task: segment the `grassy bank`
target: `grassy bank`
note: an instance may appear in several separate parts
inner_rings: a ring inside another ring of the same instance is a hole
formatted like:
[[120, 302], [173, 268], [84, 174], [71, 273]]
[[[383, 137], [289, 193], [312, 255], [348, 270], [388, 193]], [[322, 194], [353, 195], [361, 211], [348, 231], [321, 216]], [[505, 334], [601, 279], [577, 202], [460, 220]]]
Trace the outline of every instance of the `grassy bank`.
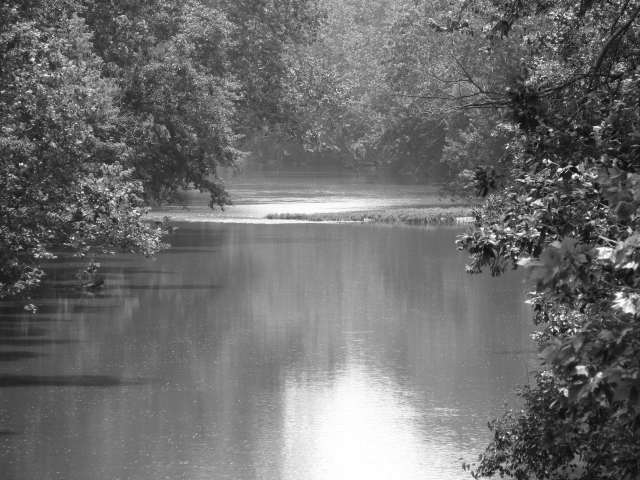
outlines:
[[389, 223], [396, 222], [411, 224], [431, 225], [440, 224], [452, 224], [456, 223], [458, 218], [463, 217], [469, 217], [471, 208], [461, 206], [447, 208], [438, 207], [418, 208], [409, 208], [389, 209], [366, 211], [301, 214], [294, 213], [292, 214], [270, 214], [265, 217], [268, 219], [310, 221], [318, 221], [347, 222], [351, 221], [360, 222], [368, 221]]

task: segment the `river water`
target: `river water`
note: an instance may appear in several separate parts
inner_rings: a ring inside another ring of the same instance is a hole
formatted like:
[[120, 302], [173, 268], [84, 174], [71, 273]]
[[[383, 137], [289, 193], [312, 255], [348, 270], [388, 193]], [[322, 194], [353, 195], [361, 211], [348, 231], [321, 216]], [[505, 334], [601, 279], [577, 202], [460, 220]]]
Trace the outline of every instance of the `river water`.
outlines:
[[154, 209], [152, 216], [158, 218], [165, 214], [178, 221], [195, 221], [273, 223], [265, 220], [266, 215], [274, 213], [318, 213], [356, 211], [391, 207], [395, 208], [408, 207], [443, 206], [451, 205], [451, 199], [439, 197], [436, 187], [422, 184], [412, 176], [362, 172], [328, 168], [323, 169], [301, 166], [294, 168], [275, 165], [248, 165], [241, 175], [235, 175], [231, 172], [224, 172], [223, 177], [232, 193], [234, 205], [221, 209], [212, 210], [208, 207], [209, 197], [196, 191], [191, 191], [181, 194], [175, 205]]
[[[119, 255], [100, 260], [107, 285], [100, 293], [83, 293], [74, 288], [73, 276], [79, 265], [62, 259], [48, 266], [49, 281], [38, 298], [39, 312], [28, 316], [9, 303], [0, 304], [0, 479], [5, 480], [146, 480], [169, 479], [297, 480], [454, 479], [470, 478], [460, 464], [473, 461], [490, 439], [486, 421], [500, 413], [515, 384], [525, 383], [535, 356], [529, 335], [532, 328], [521, 277], [513, 273], [497, 278], [465, 275], [466, 254], [456, 251], [454, 241], [462, 228], [433, 228], [363, 224], [258, 223], [270, 198], [304, 211], [322, 203], [322, 190], [303, 189], [295, 202], [285, 193], [288, 174], [277, 179], [255, 171], [235, 193], [246, 213], [233, 222], [204, 221], [194, 196], [169, 240], [173, 247], [152, 262], [133, 255]], [[386, 203], [379, 191], [389, 191], [388, 204], [428, 204], [424, 186], [402, 178], [355, 174], [325, 179], [330, 204], [345, 209], [355, 199], [367, 205]], [[315, 184], [318, 178], [306, 177], [307, 184]]]

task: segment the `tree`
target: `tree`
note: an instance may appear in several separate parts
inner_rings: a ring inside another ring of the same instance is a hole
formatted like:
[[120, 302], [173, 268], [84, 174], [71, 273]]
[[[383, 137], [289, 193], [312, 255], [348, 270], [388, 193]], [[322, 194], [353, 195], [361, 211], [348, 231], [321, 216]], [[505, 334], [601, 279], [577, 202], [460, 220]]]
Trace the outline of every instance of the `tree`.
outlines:
[[318, 31], [324, 19], [324, 13], [316, 0], [255, 0], [251, 2], [224, 1], [216, 2], [234, 27], [231, 32], [228, 69], [235, 79], [240, 82], [241, 95], [237, 104], [240, 117], [241, 133], [249, 136], [255, 132], [267, 131], [291, 138], [302, 139], [305, 133], [298, 121], [305, 101], [312, 101], [312, 96], [300, 95], [300, 87], [306, 84], [302, 69], [305, 65], [298, 51], [316, 40]]
[[401, 0], [379, 0], [372, 2], [357, 0], [342, 1], [332, 0], [323, 0], [322, 4], [327, 10], [328, 19], [321, 30], [320, 40], [311, 46], [312, 55], [334, 73], [336, 83], [343, 97], [338, 126], [325, 137], [328, 144], [339, 151], [340, 155], [352, 161], [380, 162], [379, 151], [376, 144], [384, 124], [384, 115], [380, 108], [385, 104], [385, 95], [384, 67], [382, 63], [384, 48], [389, 39], [390, 26], [397, 11], [409, 3]]
[[113, 79], [123, 93], [118, 98], [118, 108], [131, 119], [122, 133], [123, 139], [132, 149], [131, 163], [136, 175], [144, 184], [146, 198], [160, 202], [172, 201], [180, 188], [194, 187], [211, 194], [211, 205], [226, 205], [230, 200], [216, 174], [217, 166], [233, 166], [241, 153], [233, 147], [237, 136], [234, 130], [235, 102], [238, 97], [237, 87], [227, 69], [231, 26], [220, 11], [196, 1], [179, 2], [170, 0], [137, 2], [97, 0], [86, 3], [86, 18], [93, 32], [96, 51], [104, 60], [103, 75]]
[[165, 220], [152, 227], [141, 220], [149, 201], [169, 201], [180, 188], [194, 187], [211, 194], [211, 206], [229, 204], [230, 198], [216, 174], [218, 166], [235, 166], [242, 153], [236, 148], [240, 137], [259, 127], [258, 122], [303, 138], [312, 122], [298, 122], [302, 105], [323, 102], [322, 91], [309, 86], [324, 84], [301, 67], [300, 58], [292, 54], [296, 46], [313, 41], [321, 14], [313, 0], [296, 1], [280, 0], [244, 3], [207, 0], [34, 0], [3, 2], [0, 8], [0, 187], [0, 297], [24, 294], [39, 283], [43, 273], [36, 261], [51, 257], [62, 248], [81, 256], [90, 252], [139, 251], [148, 256], [165, 247], [159, 239], [171, 229]]
[[498, 128], [505, 120], [494, 101], [518, 73], [518, 67], [514, 61], [522, 47], [509, 39], [489, 47], [481, 31], [489, 13], [480, 11], [467, 3], [460, 7], [463, 13], [453, 17], [450, 2], [426, 2], [422, 1], [400, 12], [392, 25], [384, 60], [389, 98], [387, 129], [381, 139], [389, 154], [408, 164], [404, 168], [430, 178], [455, 193], [461, 193], [461, 185], [456, 176], [462, 171], [480, 166], [497, 168], [511, 133], [509, 129]]
[[211, 194], [211, 206], [230, 204], [230, 199], [216, 175], [217, 166], [233, 167], [242, 154], [236, 147], [257, 134], [266, 134], [303, 142], [315, 136], [318, 123], [313, 117], [327, 97], [326, 78], [297, 50], [314, 41], [323, 15], [314, 1], [259, 0], [250, 2], [153, 0], [134, 2], [127, 0], [86, 1], [87, 19], [94, 33], [96, 49], [105, 62], [104, 74], [116, 79], [123, 91], [119, 107], [136, 119], [131, 137], [137, 139], [135, 166], [149, 197], [157, 201], [171, 200], [179, 189], [191, 186]]
[[[545, 364], [534, 385], [519, 392], [526, 408], [520, 412], [510, 412], [493, 424], [494, 438], [473, 475], [490, 476], [497, 473], [518, 478], [637, 478], [640, 474], [640, 329], [638, 325], [640, 273], [640, 236], [637, 212], [640, 205], [639, 81], [640, 45], [638, 22], [640, 6], [628, 1], [588, 2], [510, 2], [493, 10], [497, 16], [484, 28], [489, 49], [506, 39], [519, 44], [523, 54], [517, 62], [519, 73], [505, 90], [480, 99], [502, 109], [511, 119], [515, 134], [510, 144], [505, 188], [493, 195], [476, 214], [475, 228], [460, 238], [458, 246], [472, 253], [471, 274], [488, 267], [493, 275], [500, 275], [508, 266], [525, 268], [529, 279], [536, 282], [536, 291], [532, 298], [536, 322], [546, 326], [536, 338]], [[490, 189], [491, 171], [480, 168], [473, 174], [477, 190], [486, 195]], [[471, 9], [481, 11], [497, 8], [486, 2], [467, 2], [451, 16], [455, 21]]]
[[68, 248], [83, 256], [92, 249], [103, 252], [119, 249], [151, 255], [163, 247], [159, 237], [168, 230], [165, 224], [154, 228], [141, 221], [144, 208], [141, 184], [132, 178], [133, 171], [124, 167], [130, 152], [126, 145], [113, 139], [122, 119], [113, 101], [118, 89], [113, 83], [101, 77], [101, 61], [93, 53], [86, 26], [71, 4], [53, 0], [27, 4], [5, 2], [0, 13], [0, 177], [0, 297], [25, 293], [40, 282], [43, 272], [31, 259], [53, 258], [55, 250]]
[[[385, 121], [384, 107], [386, 103], [383, 58], [384, 47], [388, 39], [389, 27], [397, 11], [412, 2], [401, 0], [377, 0], [371, 3], [360, 0], [320, 0], [317, 5], [326, 12], [315, 31], [315, 41], [300, 45], [294, 50], [290, 50], [292, 81], [288, 83], [291, 92], [305, 92], [297, 97], [301, 100], [293, 103], [288, 116], [295, 119], [296, 128], [310, 133], [303, 135], [295, 135], [282, 129], [270, 129], [271, 139], [280, 141], [282, 149], [293, 150], [302, 153], [293, 143], [303, 144], [306, 149], [320, 154], [315, 156], [316, 161], [326, 161], [339, 162], [344, 165], [356, 165], [362, 163], [381, 165], [380, 151], [377, 144]], [[262, 143], [256, 141], [256, 149]]]

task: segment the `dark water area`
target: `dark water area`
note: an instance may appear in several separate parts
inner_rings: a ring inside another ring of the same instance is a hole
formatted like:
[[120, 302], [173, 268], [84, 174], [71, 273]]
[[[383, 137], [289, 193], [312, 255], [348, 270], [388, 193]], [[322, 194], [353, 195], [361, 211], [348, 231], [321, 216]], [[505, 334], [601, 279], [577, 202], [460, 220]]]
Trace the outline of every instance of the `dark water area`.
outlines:
[[106, 288], [96, 293], [81, 293], [73, 283], [78, 264], [62, 261], [48, 265], [49, 282], [38, 300], [39, 312], [31, 316], [6, 303], [0, 305], [0, 479], [5, 480], [115, 480], [200, 479], [269, 480], [470, 479], [460, 463], [475, 460], [488, 441], [487, 420], [501, 411], [515, 384], [527, 382], [527, 366], [536, 360], [529, 334], [533, 328], [521, 276], [512, 272], [499, 278], [469, 276], [463, 271], [467, 256], [455, 249], [454, 239], [463, 229], [345, 224], [286, 224], [178, 223], [179, 230], [169, 240], [174, 247], [151, 261], [130, 254], [101, 259]]

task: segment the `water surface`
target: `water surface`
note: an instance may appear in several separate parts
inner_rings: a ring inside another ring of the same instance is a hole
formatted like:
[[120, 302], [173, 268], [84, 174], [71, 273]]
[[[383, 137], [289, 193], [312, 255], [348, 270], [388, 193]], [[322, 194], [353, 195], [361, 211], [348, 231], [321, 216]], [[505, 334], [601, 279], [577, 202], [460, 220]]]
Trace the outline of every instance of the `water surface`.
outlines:
[[174, 247], [151, 262], [129, 254], [101, 260], [106, 283], [103, 292], [83, 295], [72, 287], [76, 264], [60, 262], [49, 267], [49, 286], [43, 290], [38, 314], [26, 315], [7, 304], [0, 304], [0, 477], [4, 480], [145, 480], [170, 479], [297, 480], [454, 479], [471, 478], [461, 468], [462, 461], [472, 461], [488, 442], [487, 419], [499, 413], [514, 384], [526, 382], [526, 363], [535, 358], [528, 334], [532, 328], [520, 276], [512, 274], [495, 279], [464, 274], [465, 255], [452, 244], [461, 230], [376, 225], [294, 224], [290, 225], [183, 223], [170, 241]]
[[311, 166], [285, 167], [279, 165], [247, 164], [240, 176], [226, 171], [222, 175], [234, 204], [222, 210], [208, 208], [209, 197], [193, 190], [181, 193], [175, 204], [154, 208], [151, 217], [167, 215], [177, 221], [196, 221], [268, 223], [277, 223], [264, 217], [269, 214], [296, 213], [325, 213], [408, 207], [441, 206], [451, 205], [451, 200], [440, 196], [436, 187], [425, 183], [410, 175], [349, 170], [334, 167], [324, 168]]

